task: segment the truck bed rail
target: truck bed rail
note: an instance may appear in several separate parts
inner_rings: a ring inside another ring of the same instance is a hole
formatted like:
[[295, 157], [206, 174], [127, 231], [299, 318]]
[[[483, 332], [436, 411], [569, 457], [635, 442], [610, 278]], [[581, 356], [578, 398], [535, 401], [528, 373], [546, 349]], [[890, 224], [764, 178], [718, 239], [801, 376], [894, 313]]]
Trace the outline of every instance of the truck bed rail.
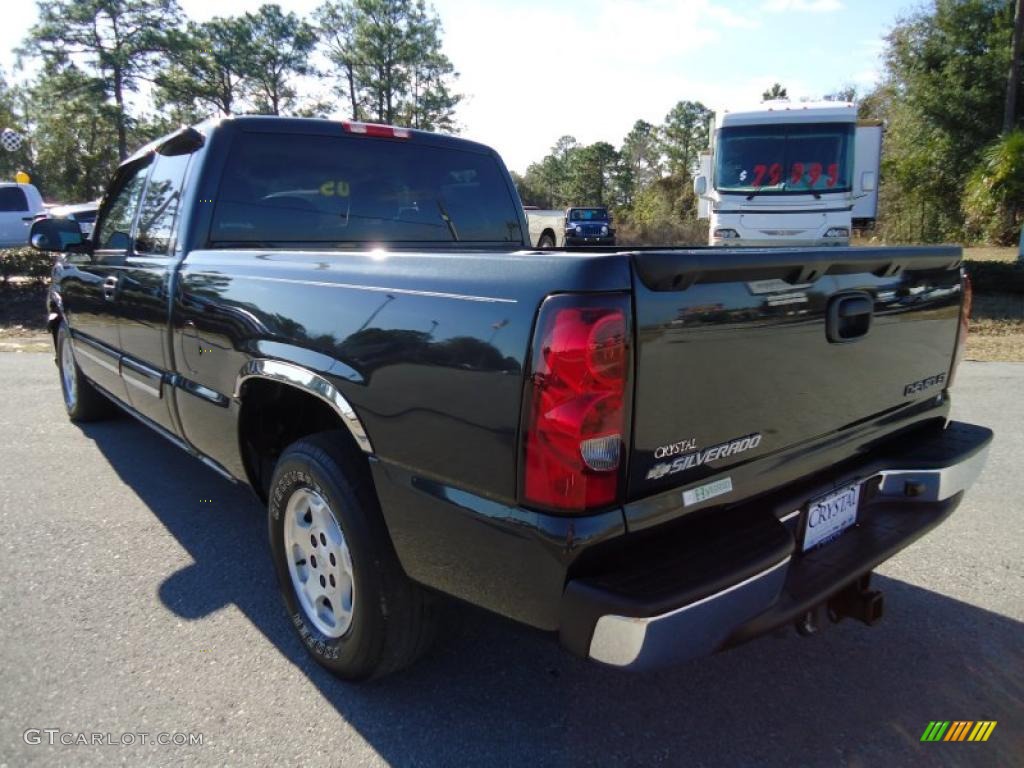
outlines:
[[794, 284], [807, 283], [826, 275], [869, 273], [882, 277], [891, 277], [904, 271], [933, 269], [948, 270], [958, 268], [962, 261], [962, 249], [958, 246], [930, 246], [922, 247], [726, 248], [658, 249], [630, 249], [638, 276], [647, 288], [653, 291], [683, 290], [698, 280], [705, 282], [724, 282], [734, 280], [740, 273], [744, 280], [780, 279]]

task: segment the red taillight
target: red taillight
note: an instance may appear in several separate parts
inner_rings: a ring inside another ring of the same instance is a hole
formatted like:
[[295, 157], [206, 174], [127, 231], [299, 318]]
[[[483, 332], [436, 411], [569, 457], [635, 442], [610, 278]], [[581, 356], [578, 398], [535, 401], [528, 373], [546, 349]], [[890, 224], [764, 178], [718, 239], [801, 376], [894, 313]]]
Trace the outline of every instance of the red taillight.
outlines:
[[947, 386], [952, 386], [958, 367], [964, 355], [969, 328], [969, 320], [972, 308], [973, 296], [973, 290], [971, 280], [965, 270], [962, 275], [962, 288], [963, 292], [957, 339]]
[[528, 504], [560, 511], [582, 511], [608, 506], [619, 501], [624, 456], [630, 363], [629, 298], [624, 295], [564, 295], [548, 298], [540, 309], [525, 402], [523, 496]]
[[411, 135], [409, 129], [394, 126], [378, 124], [349, 121], [342, 121], [342, 125], [344, 130], [350, 133], [364, 135], [372, 137], [397, 138], [408, 139]]

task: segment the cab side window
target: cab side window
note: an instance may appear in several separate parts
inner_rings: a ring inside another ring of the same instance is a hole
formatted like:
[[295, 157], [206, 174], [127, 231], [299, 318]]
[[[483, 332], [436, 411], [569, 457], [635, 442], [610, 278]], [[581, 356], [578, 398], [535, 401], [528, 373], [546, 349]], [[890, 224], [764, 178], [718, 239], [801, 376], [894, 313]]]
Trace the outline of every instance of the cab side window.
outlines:
[[119, 185], [94, 237], [98, 250], [126, 250], [130, 244], [132, 224], [139, 204], [139, 200], [148, 170], [148, 163], [129, 171], [127, 176]]
[[184, 181], [191, 155], [186, 154], [173, 156], [158, 156], [142, 199], [135, 243], [135, 252], [141, 255], [168, 255], [176, 221]]

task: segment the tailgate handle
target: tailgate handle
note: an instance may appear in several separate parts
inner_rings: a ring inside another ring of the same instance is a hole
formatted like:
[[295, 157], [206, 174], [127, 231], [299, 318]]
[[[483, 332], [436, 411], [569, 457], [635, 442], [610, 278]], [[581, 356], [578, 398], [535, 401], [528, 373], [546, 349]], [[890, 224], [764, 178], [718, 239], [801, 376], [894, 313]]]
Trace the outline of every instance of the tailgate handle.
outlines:
[[870, 329], [873, 315], [874, 303], [872, 297], [865, 292], [853, 292], [836, 295], [830, 299], [827, 316], [826, 329], [828, 340], [833, 343], [847, 343], [856, 341], [866, 336]]

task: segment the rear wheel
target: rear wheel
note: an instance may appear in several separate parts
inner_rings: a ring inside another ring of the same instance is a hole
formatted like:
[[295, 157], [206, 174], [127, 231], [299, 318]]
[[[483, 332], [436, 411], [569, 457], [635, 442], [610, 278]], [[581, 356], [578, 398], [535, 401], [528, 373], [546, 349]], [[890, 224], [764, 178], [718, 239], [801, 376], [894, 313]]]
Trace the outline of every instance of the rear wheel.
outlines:
[[340, 677], [356, 680], [379, 676], [408, 665], [424, 651], [434, 635], [434, 597], [406, 577], [393, 550], [368, 474], [344, 448], [343, 433], [323, 433], [296, 441], [282, 455], [274, 471], [268, 504], [270, 544], [282, 594], [293, 626], [316, 661]]
[[113, 413], [113, 408], [109, 401], [97, 391], [91, 382], [84, 376], [75, 359], [74, 348], [67, 326], [62, 322], [59, 327], [56, 339], [57, 355], [64, 405], [69, 418], [77, 422], [93, 421], [108, 417]]
[[555, 247], [555, 241], [553, 236], [545, 232], [540, 238], [538, 242], [538, 248], [542, 249], [553, 248]]

